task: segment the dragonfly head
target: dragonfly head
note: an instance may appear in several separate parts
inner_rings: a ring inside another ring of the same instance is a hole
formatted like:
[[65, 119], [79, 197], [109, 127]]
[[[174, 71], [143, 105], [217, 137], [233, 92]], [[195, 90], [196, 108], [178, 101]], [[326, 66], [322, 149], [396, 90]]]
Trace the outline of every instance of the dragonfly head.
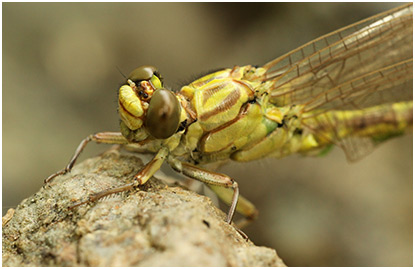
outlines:
[[125, 84], [120, 87], [119, 92], [119, 113], [121, 120], [121, 130], [124, 136], [131, 141], [142, 141], [150, 136], [157, 139], [165, 139], [173, 135], [177, 130], [179, 126], [180, 120], [181, 107], [178, 100], [173, 92], [164, 88], [163, 87], [162, 79], [156, 68], [151, 66], [142, 66], [132, 71]]

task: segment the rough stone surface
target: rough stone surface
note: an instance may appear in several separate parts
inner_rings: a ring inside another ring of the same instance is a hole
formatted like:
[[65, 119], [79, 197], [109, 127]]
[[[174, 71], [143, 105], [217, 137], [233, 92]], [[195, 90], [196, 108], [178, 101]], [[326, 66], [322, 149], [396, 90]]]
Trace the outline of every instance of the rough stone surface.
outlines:
[[85, 199], [89, 194], [130, 182], [132, 177], [142, 167], [142, 162], [136, 155], [120, 153], [112, 150], [99, 157], [89, 159], [74, 167], [71, 173], [55, 178], [53, 182], [32, 196], [22, 201], [15, 211], [9, 211], [3, 219], [3, 241], [2, 248], [3, 266], [285, 266], [274, 250], [269, 248], [256, 246], [250, 241], [245, 240], [235, 229], [224, 221], [226, 215], [215, 207], [208, 198], [176, 186], [170, 187], [154, 177], [148, 183], [138, 189], [114, 195], [91, 204], [84, 205], [72, 210], [67, 208], [75, 202]]

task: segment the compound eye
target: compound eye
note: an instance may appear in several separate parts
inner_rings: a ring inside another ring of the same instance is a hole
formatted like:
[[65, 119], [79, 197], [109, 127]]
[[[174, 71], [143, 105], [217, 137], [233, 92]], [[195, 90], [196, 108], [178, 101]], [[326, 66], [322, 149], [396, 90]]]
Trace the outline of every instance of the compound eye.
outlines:
[[181, 108], [179, 103], [175, 95], [170, 91], [162, 88], [155, 91], [150, 101], [148, 110], [146, 116], [145, 125], [148, 132], [154, 137], [158, 139], [164, 139], [169, 137], [173, 135], [177, 130], [179, 126]]
[[136, 82], [144, 80], [150, 80], [157, 71], [157, 70], [155, 67], [151, 66], [142, 66], [133, 70], [130, 74], [128, 78], [129, 79], [134, 82]]

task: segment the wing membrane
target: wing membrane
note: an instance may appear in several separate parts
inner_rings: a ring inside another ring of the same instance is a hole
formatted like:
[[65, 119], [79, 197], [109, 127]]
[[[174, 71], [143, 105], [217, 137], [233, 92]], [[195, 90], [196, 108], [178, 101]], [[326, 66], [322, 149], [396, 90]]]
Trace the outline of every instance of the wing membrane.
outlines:
[[[315, 40], [287, 54], [268, 63], [264, 66], [268, 71], [265, 79], [272, 81], [269, 91], [271, 102], [277, 105], [306, 105], [305, 109], [309, 111], [319, 106], [320, 109], [342, 108], [336, 100], [327, 97], [326, 95], [342, 97], [343, 107], [356, 95], [344, 92], [336, 93], [337, 86], [353, 80], [366, 74], [407, 60], [412, 59], [412, 5], [407, 5], [402, 7], [386, 12], [339, 30]], [[386, 101], [380, 96], [370, 102], [365, 102], [365, 105], [373, 105]]]
[[269, 85], [270, 102], [277, 106], [298, 105], [302, 106], [303, 120], [304, 127], [315, 134], [320, 140], [325, 139], [341, 147], [350, 161], [358, 160], [373, 149], [373, 142], [366, 137], [360, 137], [351, 133], [346, 137], [342, 133], [345, 129], [338, 126], [347, 126], [346, 118], [338, 119], [330, 117], [317, 117], [330, 110], [342, 111], [351, 110], [360, 110], [377, 105], [412, 100], [413, 56], [412, 34], [413, 30], [412, 11], [412, 3], [380, 14], [336, 31], [312, 41], [297, 49], [270, 62], [264, 66], [267, 70], [265, 79]]

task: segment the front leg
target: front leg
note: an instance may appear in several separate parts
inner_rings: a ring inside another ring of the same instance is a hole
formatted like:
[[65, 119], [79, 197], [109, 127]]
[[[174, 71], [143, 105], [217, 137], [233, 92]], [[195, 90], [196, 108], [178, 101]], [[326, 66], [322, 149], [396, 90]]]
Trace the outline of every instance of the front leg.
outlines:
[[97, 133], [89, 136], [83, 140], [81, 142], [75, 152], [75, 153], [65, 168], [53, 174], [46, 178], [44, 182], [45, 184], [49, 182], [58, 175], [62, 175], [70, 172], [76, 161], [79, 156], [83, 150], [90, 141], [94, 141], [97, 143], [116, 144], [120, 145], [129, 143], [127, 139], [119, 132], [100, 132], [102, 133]]
[[137, 186], [145, 184], [160, 168], [162, 164], [168, 155], [169, 152], [167, 148], [162, 147], [153, 159], [144, 166], [134, 177], [134, 182], [118, 187], [113, 188], [104, 190], [100, 192], [92, 194], [85, 200], [77, 203], [69, 207], [69, 210], [79, 206], [87, 203], [96, 201], [104, 197], [112, 194], [126, 191], [131, 189]]

